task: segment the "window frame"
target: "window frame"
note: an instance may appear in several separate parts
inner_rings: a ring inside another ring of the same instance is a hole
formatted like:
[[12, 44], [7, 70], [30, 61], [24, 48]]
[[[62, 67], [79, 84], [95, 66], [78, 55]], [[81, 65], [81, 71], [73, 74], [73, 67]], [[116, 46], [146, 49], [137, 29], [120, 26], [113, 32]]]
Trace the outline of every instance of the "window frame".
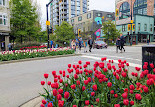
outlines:
[[[78, 17], [78, 23], [79, 21], [82, 21], [82, 16], [80, 16]], [[81, 19], [80, 18], [81, 18]], [[80, 19], [80, 20], [79, 20]]]
[[8, 15], [5, 13], [0, 13], [2, 21], [2, 25], [1, 23], [0, 25], [7, 26], [8, 24]]
[[147, 24], [144, 24], [144, 31], [147, 31]]
[[91, 17], [91, 13], [88, 13], [87, 15], [87, 19], [90, 19]]
[[6, 6], [7, 4], [6, 0], [0, 0], [2, 4], [0, 4], [0, 6]]
[[141, 29], [141, 23], [138, 23], [138, 31], [142, 30]]
[[150, 31], [152, 32], [153, 31], [152, 26], [154, 25], [150, 24]]

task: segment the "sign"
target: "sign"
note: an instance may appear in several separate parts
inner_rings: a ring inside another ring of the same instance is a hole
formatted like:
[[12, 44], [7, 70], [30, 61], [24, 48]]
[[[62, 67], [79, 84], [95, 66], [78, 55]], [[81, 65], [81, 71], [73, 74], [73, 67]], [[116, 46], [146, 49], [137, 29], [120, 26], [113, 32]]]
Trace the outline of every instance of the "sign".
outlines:
[[46, 25], [50, 25], [50, 21], [46, 21]]
[[120, 10], [116, 9], [116, 17], [120, 16], [119, 15], [119, 11]]
[[131, 23], [133, 23], [133, 20], [131, 20]]
[[128, 24], [128, 31], [132, 30], [131, 29], [131, 24]]
[[104, 16], [101, 18], [104, 19]]

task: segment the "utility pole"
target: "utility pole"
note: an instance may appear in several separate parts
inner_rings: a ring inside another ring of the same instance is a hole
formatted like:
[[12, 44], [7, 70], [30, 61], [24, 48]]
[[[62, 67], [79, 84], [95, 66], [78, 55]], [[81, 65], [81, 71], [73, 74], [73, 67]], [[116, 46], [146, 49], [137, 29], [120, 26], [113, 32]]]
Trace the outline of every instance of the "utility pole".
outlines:
[[133, 24], [132, 17], [132, 0], [131, 1], [131, 29], [130, 33], [131, 31], [130, 36], [130, 46], [132, 46], [132, 22]]
[[47, 22], [49, 22], [48, 19], [48, 6], [54, 1], [52, 0], [47, 4], [46, 5], [47, 17], [46, 25], [47, 25], [47, 30], [48, 40], [48, 44], [47, 48], [49, 48], [49, 24], [47, 24]]

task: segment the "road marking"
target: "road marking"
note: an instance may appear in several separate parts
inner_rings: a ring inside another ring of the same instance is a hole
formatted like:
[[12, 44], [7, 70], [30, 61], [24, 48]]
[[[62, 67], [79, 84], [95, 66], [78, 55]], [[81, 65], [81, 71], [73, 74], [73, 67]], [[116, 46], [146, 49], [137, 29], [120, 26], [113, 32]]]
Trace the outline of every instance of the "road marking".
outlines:
[[[97, 60], [101, 60], [101, 58], [99, 57], [90, 56], [86, 55], [82, 55], [81, 57], [93, 59]], [[129, 61], [129, 66], [136, 67], [141, 67], [143, 66], [139, 64], [131, 63]], [[118, 63], [118, 60], [114, 60], [113, 59], [114, 63]], [[113, 60], [111, 59], [106, 59], [109, 60]]]
[[132, 60], [141, 61], [143, 60], [138, 59], [128, 58], [122, 57], [118, 56], [120, 57], [116, 56], [106, 55], [92, 54], [87, 54], [81, 53], [84, 55], [93, 55], [102, 56], [103, 58], [103, 56], [116, 58], [122, 58]]

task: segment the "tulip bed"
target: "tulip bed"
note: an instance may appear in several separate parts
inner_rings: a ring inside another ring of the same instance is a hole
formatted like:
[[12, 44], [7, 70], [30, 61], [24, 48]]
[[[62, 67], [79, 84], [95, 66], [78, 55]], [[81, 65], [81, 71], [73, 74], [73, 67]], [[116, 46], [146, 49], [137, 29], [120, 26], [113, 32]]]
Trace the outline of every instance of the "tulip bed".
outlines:
[[72, 50], [69, 48], [60, 48], [56, 49], [41, 49], [25, 50], [21, 50], [5, 51], [0, 53], [0, 61], [3, 61], [16, 60], [30, 58], [40, 57], [53, 56], [58, 55], [73, 54], [74, 52], [74, 50]]
[[[78, 64], [74, 65], [68, 64], [68, 69], [65, 71], [59, 71], [59, 75], [56, 71], [52, 71], [52, 77], [54, 77], [54, 81], [50, 81], [49, 76], [49, 74], [45, 73], [44, 75], [45, 81], [41, 81], [41, 86], [42, 84], [44, 91], [45, 89], [45, 94], [40, 94], [46, 99], [42, 100], [42, 102], [41, 107], [155, 107], [155, 69], [153, 64], [149, 64], [145, 61], [143, 68], [146, 68], [142, 71], [140, 67], [135, 67], [135, 71], [130, 74], [129, 73], [129, 63], [126, 62], [126, 60], [122, 61], [123, 60], [118, 60], [118, 67], [114, 66], [113, 60], [106, 61], [106, 58], [101, 58], [101, 62], [95, 62], [93, 66], [94, 68], [89, 70], [90, 66], [90, 62], [88, 61], [85, 63], [81, 62], [83, 61], [78, 61]], [[147, 68], [149, 65], [152, 69], [152, 71], [148, 72]], [[129, 76], [130, 75], [133, 77], [129, 78]]]

